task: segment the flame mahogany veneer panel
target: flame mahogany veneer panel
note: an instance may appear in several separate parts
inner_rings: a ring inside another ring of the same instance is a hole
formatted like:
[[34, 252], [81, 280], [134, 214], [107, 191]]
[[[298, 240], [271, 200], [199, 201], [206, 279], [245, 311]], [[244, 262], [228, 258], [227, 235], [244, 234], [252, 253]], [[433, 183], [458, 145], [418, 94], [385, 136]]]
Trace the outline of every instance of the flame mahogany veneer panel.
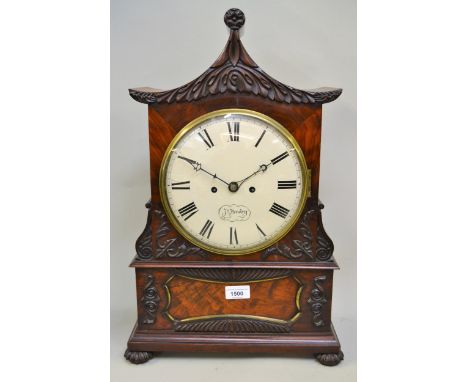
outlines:
[[[170, 306], [168, 312], [176, 319], [183, 319], [204, 316], [234, 314], [261, 316], [288, 321], [297, 313], [296, 296], [301, 286], [294, 278], [290, 276], [272, 280], [253, 282], [215, 282], [207, 280], [197, 280], [176, 276], [165, 285], [171, 296]], [[247, 299], [236, 299], [226, 300], [225, 295], [225, 286], [249, 285], [251, 298]]]
[[[165, 313], [168, 307], [171, 315], [178, 319], [207, 315], [240, 313], [288, 321], [299, 309], [300, 315], [291, 325], [291, 332], [323, 332], [330, 331], [332, 298], [333, 270], [289, 270], [289, 276], [271, 281], [229, 281], [218, 283], [190, 279], [174, 275], [185, 271], [181, 269], [136, 268], [137, 280], [138, 322], [141, 329], [174, 330], [174, 323]], [[225, 300], [224, 295], [224, 289], [225, 285], [251, 285], [251, 298], [243, 300]], [[148, 288], [154, 288], [154, 293], [158, 298], [152, 300], [145, 298]], [[296, 307], [296, 296], [300, 285], [302, 285], [299, 298], [299, 308]], [[152, 314], [146, 305], [152, 301], [156, 303]], [[314, 303], [321, 303], [320, 309], [314, 311]], [[170, 301], [165, 287], [168, 283], [170, 291]], [[152, 280], [148, 283], [148, 274]], [[323, 278], [317, 282], [315, 278]], [[321, 321], [321, 325], [313, 324]], [[153, 322], [147, 322], [149, 317]]]

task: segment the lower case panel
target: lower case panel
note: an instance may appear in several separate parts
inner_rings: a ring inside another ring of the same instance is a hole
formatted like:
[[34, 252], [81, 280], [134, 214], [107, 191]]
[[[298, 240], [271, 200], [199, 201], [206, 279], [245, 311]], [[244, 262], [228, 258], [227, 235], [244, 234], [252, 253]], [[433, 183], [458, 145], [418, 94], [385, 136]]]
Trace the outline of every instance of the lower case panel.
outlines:
[[[259, 268], [244, 269], [240, 268], [187, 268], [173, 269], [137, 268], [138, 328], [142, 330], [161, 330], [179, 332], [233, 333], [255, 333], [330, 332], [333, 270], [321, 269], [302, 270]], [[248, 287], [250, 291], [249, 299], [228, 299], [225, 294], [226, 287]]]
[[[138, 321], [129, 339], [126, 358], [133, 363], [143, 363], [159, 351], [186, 351], [266, 353], [291, 353], [314, 354], [323, 365], [336, 365], [343, 358], [340, 349], [340, 344], [331, 323], [333, 269], [314, 268], [306, 269], [259, 268], [171, 268], [145, 267], [136, 269], [138, 308]], [[226, 297], [226, 287], [248, 287], [250, 294], [248, 298], [232, 299]]]

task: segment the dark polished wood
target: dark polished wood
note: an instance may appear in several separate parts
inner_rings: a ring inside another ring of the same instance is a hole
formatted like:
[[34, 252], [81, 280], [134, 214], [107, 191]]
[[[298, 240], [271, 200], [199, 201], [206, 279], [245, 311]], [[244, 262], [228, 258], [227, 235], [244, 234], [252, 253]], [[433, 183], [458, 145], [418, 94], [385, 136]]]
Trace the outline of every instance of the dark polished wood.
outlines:
[[[214, 265], [218, 268], [256, 268], [265, 266], [265, 263], [261, 262], [238, 262], [226, 261], [216, 262], [215, 265], [211, 263], [202, 261], [185, 261], [183, 264], [184, 268], [213, 268]], [[318, 262], [313, 264], [306, 262], [276, 262], [268, 263], [268, 268], [293, 269], [331, 269], [336, 270], [340, 269], [337, 263], [334, 260], [329, 262]], [[146, 262], [133, 260], [130, 265], [131, 267], [140, 268], [155, 268], [155, 262]], [[158, 261], [157, 266], [161, 268], [180, 268], [181, 263], [165, 261]]]
[[[243, 11], [231, 8], [225, 15], [225, 23], [230, 29], [230, 36], [220, 56], [204, 73], [186, 85], [167, 91], [150, 88], [129, 89], [131, 97], [148, 106], [151, 190], [151, 199], [146, 205], [148, 212], [147, 222], [135, 245], [136, 255], [131, 264], [135, 268], [138, 316], [137, 323], [129, 339], [125, 358], [135, 364], [146, 362], [160, 351], [188, 351], [265, 353], [292, 353], [314, 355], [323, 365], [335, 365], [343, 359], [340, 345], [331, 321], [333, 271], [339, 268], [333, 257], [334, 247], [322, 224], [321, 211], [324, 205], [318, 200], [322, 117], [322, 105], [339, 97], [342, 89], [322, 88], [311, 90], [299, 90], [284, 84], [268, 75], [253, 61], [240, 40], [239, 29], [246, 23]], [[171, 225], [161, 204], [159, 184], [159, 175], [164, 154], [177, 133], [194, 119], [212, 111], [232, 108], [253, 110], [266, 115], [282, 124], [294, 137], [303, 151], [310, 174], [310, 194], [299, 220], [285, 237], [265, 250], [246, 255], [230, 256], [216, 254], [205, 251], [185, 240]], [[225, 298], [225, 286], [248, 285], [252, 294], [249, 299], [230, 300]]]
[[226, 352], [298, 354], [314, 355], [319, 354], [335, 354], [340, 352], [340, 344], [333, 327], [328, 332], [314, 333], [263, 335], [222, 334], [218, 333], [208, 334], [194, 333], [190, 334], [184, 333], [170, 333], [152, 330], [140, 330], [136, 324], [128, 342], [128, 350], [133, 350], [153, 352], [163, 351], [174, 352]]

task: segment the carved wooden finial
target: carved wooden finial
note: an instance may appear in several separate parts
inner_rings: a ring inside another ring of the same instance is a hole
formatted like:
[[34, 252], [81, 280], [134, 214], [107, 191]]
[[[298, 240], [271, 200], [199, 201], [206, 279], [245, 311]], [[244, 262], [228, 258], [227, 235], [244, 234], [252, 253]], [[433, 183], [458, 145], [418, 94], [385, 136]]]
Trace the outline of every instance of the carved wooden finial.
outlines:
[[225, 24], [232, 30], [238, 30], [244, 25], [245, 21], [245, 16], [243, 12], [239, 9], [235, 8], [231, 8], [225, 13], [224, 20]]

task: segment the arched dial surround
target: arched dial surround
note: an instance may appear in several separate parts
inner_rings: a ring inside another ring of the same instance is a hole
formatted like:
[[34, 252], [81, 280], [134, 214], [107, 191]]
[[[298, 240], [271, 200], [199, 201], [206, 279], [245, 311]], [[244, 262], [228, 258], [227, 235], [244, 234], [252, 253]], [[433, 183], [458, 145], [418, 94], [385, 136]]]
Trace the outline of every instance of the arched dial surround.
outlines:
[[293, 227], [304, 207], [308, 188], [307, 167], [302, 151], [290, 133], [276, 121], [262, 114], [244, 109], [224, 109], [201, 116], [182, 129], [173, 140], [162, 161], [160, 176], [160, 191], [162, 203], [171, 222], [181, 235], [191, 242], [208, 251], [226, 255], [239, 255], [251, 253], [266, 248], [280, 239]]

